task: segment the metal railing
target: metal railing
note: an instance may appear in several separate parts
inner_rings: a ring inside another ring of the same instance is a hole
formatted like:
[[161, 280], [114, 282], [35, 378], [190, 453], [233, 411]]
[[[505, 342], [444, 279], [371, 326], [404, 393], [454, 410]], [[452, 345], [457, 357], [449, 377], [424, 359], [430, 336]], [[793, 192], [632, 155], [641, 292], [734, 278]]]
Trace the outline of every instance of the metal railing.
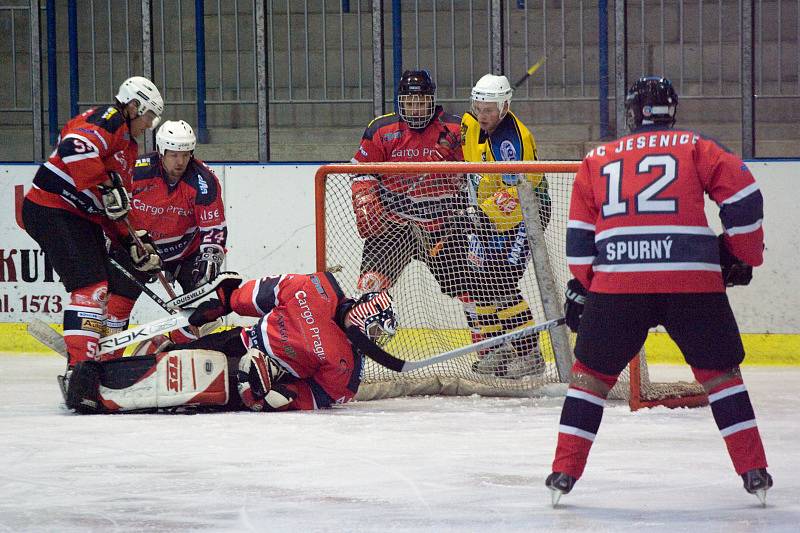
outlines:
[[[682, 99], [741, 100], [743, 140], [755, 124], [755, 111], [744, 117], [749, 106], [775, 99], [800, 98], [800, 0], [570, 0], [302, 0], [0, 0], [0, 56], [6, 75], [0, 90], [0, 127], [33, 126], [33, 159], [44, 157], [43, 112], [46, 106], [51, 143], [62, 123], [85, 107], [109, 102], [123, 78], [138, 74], [152, 77], [166, 99], [168, 118], [192, 119], [203, 142], [207, 128], [258, 128], [259, 160], [268, 160], [270, 108], [278, 109], [282, 118], [286, 110], [341, 106], [357, 124], [393, 105], [395, 83], [403, 68], [428, 68], [437, 82], [439, 100], [466, 104], [472, 84], [487, 71], [506, 73], [513, 83], [535, 62], [546, 56], [544, 66], [515, 91], [516, 102], [598, 102], [601, 131], [608, 131], [610, 122], [602, 108], [618, 104], [628, 82], [643, 73], [670, 76]], [[337, 126], [337, 113], [330, 113], [331, 128]]]

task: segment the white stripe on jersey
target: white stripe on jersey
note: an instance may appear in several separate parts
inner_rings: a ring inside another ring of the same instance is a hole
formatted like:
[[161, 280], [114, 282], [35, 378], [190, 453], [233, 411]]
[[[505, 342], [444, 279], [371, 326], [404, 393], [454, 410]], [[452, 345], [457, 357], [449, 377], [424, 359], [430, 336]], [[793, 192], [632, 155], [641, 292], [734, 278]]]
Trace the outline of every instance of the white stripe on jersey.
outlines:
[[568, 256], [567, 261], [569, 265], [591, 265], [593, 262], [596, 256]]
[[99, 158], [99, 153], [95, 151], [91, 151], [85, 153], [68, 156], [62, 158], [62, 162], [66, 164], [66, 163], [70, 163], [90, 158]]
[[664, 226], [629, 226], [613, 228], [602, 231], [595, 236], [595, 242], [617, 236], [626, 235], [665, 234], [698, 235], [706, 235], [715, 236], [714, 230], [707, 226], [690, 226], [666, 225]]
[[583, 221], [570, 219], [567, 225], [567, 229], [577, 229], [590, 231], [594, 232], [596, 229], [596, 225], [588, 223]]
[[690, 262], [684, 262], [682, 263], [637, 263], [614, 265], [595, 265], [592, 270], [600, 272], [646, 272], [669, 271], [709, 271], [722, 272], [719, 264], [712, 263]]
[[95, 152], [99, 152], [97, 146], [91, 141], [87, 138], [81, 135], [74, 133], [70, 133], [65, 136], [62, 140], [62, 142], [68, 139], [73, 138], [77, 139], [90, 146]]
[[750, 233], [755, 231], [759, 229], [762, 225], [763, 219], [760, 219], [753, 224], [745, 226], [734, 227], [725, 229], [725, 234], [731, 236]]
[[726, 199], [719, 202], [718, 206], [734, 203], [760, 190], [756, 183], [752, 183], [732, 195]]
[[[57, 167], [48, 161], [43, 165], [62, 179], [77, 189], [73, 178]], [[104, 210], [103, 205], [97, 197], [88, 188], [77, 192], [88, 197], [94, 204], [97, 209]], [[76, 205], [66, 197], [61, 194], [61, 198], [74, 206]]]

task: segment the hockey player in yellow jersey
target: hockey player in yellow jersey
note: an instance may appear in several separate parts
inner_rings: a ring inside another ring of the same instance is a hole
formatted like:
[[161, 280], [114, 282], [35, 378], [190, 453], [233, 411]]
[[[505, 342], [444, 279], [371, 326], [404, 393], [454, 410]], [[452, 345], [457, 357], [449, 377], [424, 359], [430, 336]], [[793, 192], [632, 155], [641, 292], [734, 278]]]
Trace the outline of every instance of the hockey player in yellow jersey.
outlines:
[[[519, 281], [524, 273], [530, 251], [516, 185], [522, 177], [517, 174], [470, 175], [470, 191], [473, 202], [474, 231], [470, 236], [470, 257], [478, 267], [482, 290], [475, 296], [477, 319], [472, 325], [474, 337], [491, 337], [534, 322], [531, 310], [519, 287]], [[464, 157], [466, 161], [537, 161], [536, 143], [531, 132], [510, 110], [512, 91], [507, 77], [487, 74], [476, 83], [471, 94], [471, 109], [463, 116], [461, 128]], [[538, 336], [532, 336], [501, 346], [493, 351], [479, 355], [479, 360], [472, 366], [475, 372], [513, 378], [543, 373], [545, 365], [538, 344]], [[534, 186], [541, 205], [540, 218], [543, 227], [547, 225], [550, 215], [550, 199], [547, 193], [547, 183], [541, 174], [530, 174], [525, 176]]]

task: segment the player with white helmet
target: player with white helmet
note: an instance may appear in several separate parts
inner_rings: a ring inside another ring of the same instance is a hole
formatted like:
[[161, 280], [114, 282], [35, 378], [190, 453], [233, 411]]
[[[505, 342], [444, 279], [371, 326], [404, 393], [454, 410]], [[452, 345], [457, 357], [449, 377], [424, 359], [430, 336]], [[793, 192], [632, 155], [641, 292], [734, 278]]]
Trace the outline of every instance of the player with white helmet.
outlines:
[[[158, 89], [149, 79], [134, 76], [123, 82], [113, 104], [89, 109], [67, 122], [51, 155], [37, 172], [22, 207], [22, 218], [26, 230], [47, 255], [70, 297], [64, 306], [64, 337], [68, 351], [68, 370], [79, 362], [94, 358], [97, 351], [98, 339], [114, 325], [109, 321], [107, 303], [115, 297], [117, 286], [112, 278], [106, 245], [107, 237], [115, 247], [131, 245], [133, 240], [124, 225], [116, 223], [126, 217], [131, 207], [128, 192], [131, 188], [133, 171], [138, 153], [137, 137], [157, 124], [164, 110], [164, 102]], [[142, 234], [146, 249], [129, 248], [132, 257], [125, 257], [135, 268], [152, 273], [160, 269], [160, 261], [146, 234]]]
[[[133, 182], [131, 220], [135, 227], [148, 232], [163, 263], [163, 269], [168, 279], [178, 282], [184, 293], [214, 279], [220, 271], [224, 260], [227, 229], [220, 182], [212, 170], [194, 155], [196, 136], [191, 126], [182, 120], [164, 122], [156, 133], [156, 151], [145, 155], [136, 162]], [[127, 280], [120, 280], [122, 297], [109, 303], [109, 314], [113, 315], [121, 328], [126, 328], [135, 302], [141, 293], [141, 288]], [[196, 338], [189, 329], [179, 329], [170, 334], [172, 342], [184, 342]], [[150, 350], [153, 344], [160, 344], [167, 339], [161, 337], [137, 348], [137, 352]], [[140, 276], [142, 281], [148, 281], [147, 276]], [[118, 260], [124, 264], [124, 257]]]
[[[492, 337], [533, 322], [533, 314], [519, 287], [519, 281], [524, 273], [530, 252], [516, 186], [520, 175], [471, 175], [470, 190], [475, 207], [474, 212], [475, 230], [470, 236], [470, 249], [476, 252], [480, 282], [478, 287], [487, 289], [475, 291], [478, 321], [476, 325], [481, 337]], [[471, 92], [471, 110], [462, 117], [463, 150], [465, 161], [533, 161], [537, 159], [536, 145], [532, 134], [510, 109], [513, 91], [506, 76], [487, 74], [478, 80]], [[475, 372], [511, 378], [544, 372], [544, 364], [538, 344], [538, 335], [514, 341], [489, 353], [479, 354], [479, 360], [474, 366]], [[546, 227], [550, 214], [550, 202], [544, 177], [538, 174], [526, 176], [536, 188], [542, 208], [540, 212], [541, 223]]]
[[191, 406], [214, 409], [263, 411], [308, 410], [327, 408], [350, 401], [359, 389], [365, 356], [387, 355], [379, 346], [394, 336], [397, 325], [391, 296], [386, 291], [365, 293], [357, 300], [346, 298], [331, 273], [319, 272], [311, 274], [288, 274], [244, 281], [227, 277], [217, 289], [215, 298], [201, 304], [189, 319], [192, 324], [199, 326], [233, 312], [246, 316], [261, 317], [255, 325], [212, 334], [185, 345], [176, 346], [165, 352], [101, 363], [90, 362], [77, 367], [75, 385], [69, 392], [67, 406], [84, 413], [113, 412]]

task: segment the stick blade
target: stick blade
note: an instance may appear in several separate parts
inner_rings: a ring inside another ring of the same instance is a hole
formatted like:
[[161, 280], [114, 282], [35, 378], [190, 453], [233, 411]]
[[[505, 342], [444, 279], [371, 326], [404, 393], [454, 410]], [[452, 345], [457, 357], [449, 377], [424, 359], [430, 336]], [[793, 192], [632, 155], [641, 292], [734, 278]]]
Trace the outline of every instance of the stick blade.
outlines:
[[65, 358], [67, 357], [67, 348], [62, 335], [40, 319], [36, 318], [32, 318], [27, 325], [27, 332], [34, 338], [42, 344]]

